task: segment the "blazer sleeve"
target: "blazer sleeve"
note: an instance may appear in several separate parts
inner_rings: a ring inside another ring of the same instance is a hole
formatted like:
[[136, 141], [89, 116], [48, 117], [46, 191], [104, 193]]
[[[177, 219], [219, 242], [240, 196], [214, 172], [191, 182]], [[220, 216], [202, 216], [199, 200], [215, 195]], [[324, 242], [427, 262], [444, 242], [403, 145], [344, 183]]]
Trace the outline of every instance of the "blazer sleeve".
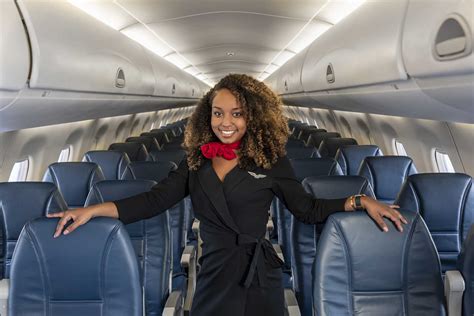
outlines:
[[169, 173], [168, 177], [164, 179], [150, 189], [152, 190], [127, 198], [113, 201], [118, 210], [120, 220], [125, 224], [127, 224], [152, 217], [164, 212], [187, 196], [189, 192], [188, 184], [189, 172], [186, 159], [183, 159], [177, 169]]
[[330, 214], [340, 211], [344, 211], [344, 205], [347, 198], [339, 199], [321, 199], [315, 198], [309, 193], [305, 191], [302, 185], [296, 178], [290, 163], [287, 157], [281, 157], [272, 171], [272, 189], [274, 193], [279, 199], [298, 220], [306, 224], [316, 224], [324, 222]]

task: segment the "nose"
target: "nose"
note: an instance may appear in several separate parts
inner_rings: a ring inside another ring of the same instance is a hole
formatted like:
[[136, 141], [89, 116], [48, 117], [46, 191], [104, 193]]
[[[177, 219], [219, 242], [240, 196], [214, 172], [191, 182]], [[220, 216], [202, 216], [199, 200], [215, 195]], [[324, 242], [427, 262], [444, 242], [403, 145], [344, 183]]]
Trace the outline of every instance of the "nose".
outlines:
[[224, 115], [223, 118], [222, 122], [222, 126], [231, 126], [233, 123], [233, 119], [232, 115]]

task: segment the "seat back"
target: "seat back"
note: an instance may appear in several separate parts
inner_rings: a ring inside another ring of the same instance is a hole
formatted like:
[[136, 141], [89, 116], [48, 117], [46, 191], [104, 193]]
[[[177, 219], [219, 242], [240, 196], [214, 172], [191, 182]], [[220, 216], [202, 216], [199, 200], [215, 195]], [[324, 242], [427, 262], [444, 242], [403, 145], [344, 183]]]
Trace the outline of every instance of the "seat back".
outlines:
[[149, 152], [153, 150], [160, 150], [160, 146], [157, 140], [152, 136], [140, 136], [138, 137], [128, 137], [126, 140], [126, 142], [137, 142], [143, 144], [147, 150]]
[[356, 145], [358, 144], [356, 140], [352, 138], [326, 138], [322, 140], [318, 149], [321, 156], [322, 157], [329, 157], [334, 158], [336, 155], [337, 150], [342, 146], [351, 145]]
[[298, 136], [298, 139], [305, 142], [305, 143], [307, 142], [310, 135], [310, 134], [314, 133], [323, 132], [321, 133], [328, 132], [324, 129], [321, 129], [314, 126], [309, 126], [302, 129], [301, 130]]
[[335, 158], [342, 170], [345, 175], [358, 175], [359, 168], [362, 162], [366, 157], [373, 156], [381, 156], [383, 155], [381, 151], [378, 146], [374, 145], [348, 145], [348, 146], [340, 146], [336, 153]]
[[[181, 257], [184, 249], [187, 232], [184, 228], [185, 224], [185, 202], [182, 200], [168, 210], [171, 234], [171, 238], [173, 258], [173, 274], [180, 275], [183, 273], [181, 266]], [[172, 162], [166, 161], [164, 162], [133, 162], [128, 166], [123, 178], [123, 179], [128, 180], [140, 179], [141, 180], [151, 180], [159, 182], [167, 177], [170, 171], [176, 170], [177, 166]], [[173, 282], [173, 290], [175, 287], [175, 282]]]
[[466, 237], [471, 226], [474, 222], [474, 191], [472, 178], [466, 174], [446, 173], [428, 173], [409, 176], [402, 189], [395, 203], [406, 209], [420, 213], [427, 225], [438, 250], [442, 265], [442, 271], [455, 269], [457, 258], [461, 250], [462, 242]]
[[361, 164], [359, 171], [359, 175], [366, 177], [369, 181], [374, 191], [376, 197], [379, 201], [390, 204], [394, 202], [403, 184], [408, 176], [417, 173], [415, 166], [411, 158], [404, 156], [381, 156], [377, 157], [366, 157]]
[[166, 141], [165, 137], [165, 133], [163, 132], [158, 132], [154, 131], [156, 132], [144, 132], [139, 135], [142, 136], [152, 137], [157, 141], [160, 146], [161, 147]]
[[117, 180], [121, 177], [127, 166], [131, 162], [127, 154], [121, 151], [107, 150], [99, 150], [97, 151], [90, 151], [84, 154], [83, 161], [95, 163], [99, 165], [103, 173], [106, 180]]
[[463, 244], [463, 245], [458, 261], [457, 268], [461, 273], [464, 279], [465, 283], [465, 291], [463, 297], [463, 316], [472, 316], [474, 313], [474, 225], [472, 225]]
[[181, 149], [176, 149], [178, 150], [168, 150], [156, 151], [152, 151], [149, 153], [152, 161], [161, 162], [170, 161], [174, 162], [177, 166], [180, 164], [183, 159], [185, 159], [186, 153], [185, 151]]
[[9, 315], [68, 316], [98, 315], [111, 316], [142, 316], [142, 299], [138, 268], [130, 240], [123, 226], [119, 221], [108, 218], [95, 218], [72, 234], [54, 239], [53, 235], [58, 219], [39, 218], [26, 224], [20, 236], [13, 257], [11, 270]]
[[434, 243], [424, 222], [420, 215], [414, 212], [401, 210], [408, 222], [404, 227], [404, 232], [399, 232], [389, 220], [384, 219], [390, 229], [387, 233], [382, 232], [365, 212], [342, 212], [329, 216], [318, 244], [318, 250], [314, 264], [313, 293], [314, 310], [318, 316], [337, 315], [404, 315], [408, 316], [423, 315], [445, 315], [443, 287], [439, 260]]
[[[291, 224], [291, 234], [292, 264], [293, 286], [302, 315], [312, 315], [312, 279], [309, 277], [312, 273], [313, 264], [316, 256], [317, 246], [317, 240], [322, 229], [322, 225], [309, 225], [301, 222], [292, 217]], [[355, 194], [365, 194], [369, 196], [373, 196], [373, 192], [367, 179], [359, 176], [320, 176], [318, 177], [311, 177], [304, 179], [302, 183], [305, 190], [310, 193], [315, 197], [325, 199], [334, 199], [343, 198]]]
[[321, 143], [323, 139], [330, 138], [337, 138], [341, 137], [339, 133], [335, 132], [314, 132], [310, 134], [310, 135], [307, 142], [308, 146], [310, 145], [314, 147], [319, 148], [320, 144]]
[[[314, 176], [342, 175], [342, 172], [333, 158], [306, 158], [304, 159], [290, 159], [290, 163], [292, 166], [295, 176], [300, 182], [307, 177]], [[278, 200], [275, 210], [277, 214], [277, 228], [278, 242], [281, 246], [285, 263], [284, 269], [290, 274], [291, 266], [292, 250], [290, 238], [291, 238], [291, 227], [292, 215], [286, 208], [282, 202]], [[286, 282], [285, 286], [290, 288], [290, 284]]]
[[127, 142], [125, 143], [114, 143], [109, 146], [108, 150], [114, 150], [121, 151], [127, 154], [131, 162], [132, 161], [148, 161], [149, 159], [149, 155], [145, 145], [142, 144], [137, 142]]
[[[125, 226], [130, 236], [138, 261], [140, 272], [140, 276], [141, 283], [144, 289], [144, 305], [146, 315], [161, 315], [167, 298], [170, 292], [171, 274], [171, 264], [172, 256], [170, 244], [171, 242], [168, 211], [157, 216], [130, 224]], [[97, 183], [92, 189], [87, 200], [87, 205], [92, 205], [116, 200], [132, 196], [140, 193], [149, 191], [157, 182], [149, 180], [123, 180], [117, 181], [109, 180]]]
[[83, 207], [90, 189], [98, 181], [104, 180], [104, 176], [100, 168], [96, 163], [86, 162], [62, 162], [50, 164], [43, 178], [43, 182], [51, 182], [55, 184], [61, 193], [69, 208], [78, 208]]
[[0, 211], [1, 219], [0, 235], [3, 239], [3, 248], [0, 259], [0, 279], [9, 278], [10, 272], [11, 258], [21, 231], [26, 222], [45, 215], [45, 214], [63, 211], [67, 209], [66, 203], [54, 184], [45, 182], [5, 182], [0, 184]]

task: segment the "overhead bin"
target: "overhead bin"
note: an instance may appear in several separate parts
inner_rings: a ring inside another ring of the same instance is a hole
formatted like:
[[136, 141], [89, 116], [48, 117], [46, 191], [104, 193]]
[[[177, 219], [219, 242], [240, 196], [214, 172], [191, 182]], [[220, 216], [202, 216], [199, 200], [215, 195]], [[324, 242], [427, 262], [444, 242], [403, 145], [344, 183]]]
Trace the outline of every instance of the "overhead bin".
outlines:
[[401, 49], [401, 40], [404, 18], [408, 2], [407, 0], [398, 0], [396, 1], [368, 1], [363, 4], [355, 11], [322, 35], [310, 45], [302, 67], [302, 84], [305, 92], [337, 89], [395, 81], [406, 80], [407, 76], [403, 64]]
[[308, 49], [304, 49], [304, 50], [284, 64], [278, 71], [279, 75], [276, 82], [276, 90], [278, 94], [290, 94], [299, 93], [303, 92], [303, 87], [301, 81], [301, 75], [304, 59], [306, 55]]
[[153, 95], [155, 81], [151, 66], [144, 52], [144, 48], [120, 33], [93, 18], [66, 1], [50, 1], [18, 0], [19, 5], [29, 31], [32, 53], [32, 70], [30, 82], [30, 88], [76, 91], [101, 92], [111, 93]]
[[0, 98], [0, 110], [4, 107], [8, 106], [18, 95], [18, 91], [22, 89], [27, 83], [30, 65], [30, 57], [28, 41], [23, 24], [22, 25], [21, 17], [13, 1], [0, 1], [0, 10], [1, 14], [0, 23], [1, 36], [0, 37], [0, 91], [2, 91]]
[[424, 0], [411, 0], [407, 12], [403, 36], [403, 58], [407, 72], [417, 83], [421, 91], [435, 102], [442, 103], [465, 116], [470, 117], [470, 122], [474, 122], [474, 106], [473, 102], [474, 76], [474, 56], [473, 52], [474, 28], [473, 2], [458, 0], [430, 2], [428, 6]]

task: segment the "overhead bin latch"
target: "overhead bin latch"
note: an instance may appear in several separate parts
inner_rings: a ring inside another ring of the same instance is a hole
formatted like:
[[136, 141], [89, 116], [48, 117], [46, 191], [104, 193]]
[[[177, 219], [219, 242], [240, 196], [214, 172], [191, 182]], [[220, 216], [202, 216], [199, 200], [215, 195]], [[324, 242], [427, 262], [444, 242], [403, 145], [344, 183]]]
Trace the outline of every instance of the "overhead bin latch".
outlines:
[[118, 68], [115, 81], [115, 86], [118, 88], [124, 88], [126, 84], [124, 72], [122, 68]]
[[333, 67], [331, 63], [329, 63], [327, 67], [326, 75], [326, 79], [329, 84], [331, 84], [335, 82], [335, 76]]
[[172, 85], [172, 92], [171, 90], [172, 95], [174, 95], [176, 91], [176, 87], [174, 83]]
[[441, 60], [450, 60], [460, 58], [470, 54], [472, 47], [470, 31], [468, 25], [460, 15], [452, 14], [442, 22], [436, 34], [434, 41], [433, 53], [434, 53], [436, 59]]
[[287, 92], [289, 88], [288, 89], [288, 84], [286, 79], [284, 82], [285, 91]]

